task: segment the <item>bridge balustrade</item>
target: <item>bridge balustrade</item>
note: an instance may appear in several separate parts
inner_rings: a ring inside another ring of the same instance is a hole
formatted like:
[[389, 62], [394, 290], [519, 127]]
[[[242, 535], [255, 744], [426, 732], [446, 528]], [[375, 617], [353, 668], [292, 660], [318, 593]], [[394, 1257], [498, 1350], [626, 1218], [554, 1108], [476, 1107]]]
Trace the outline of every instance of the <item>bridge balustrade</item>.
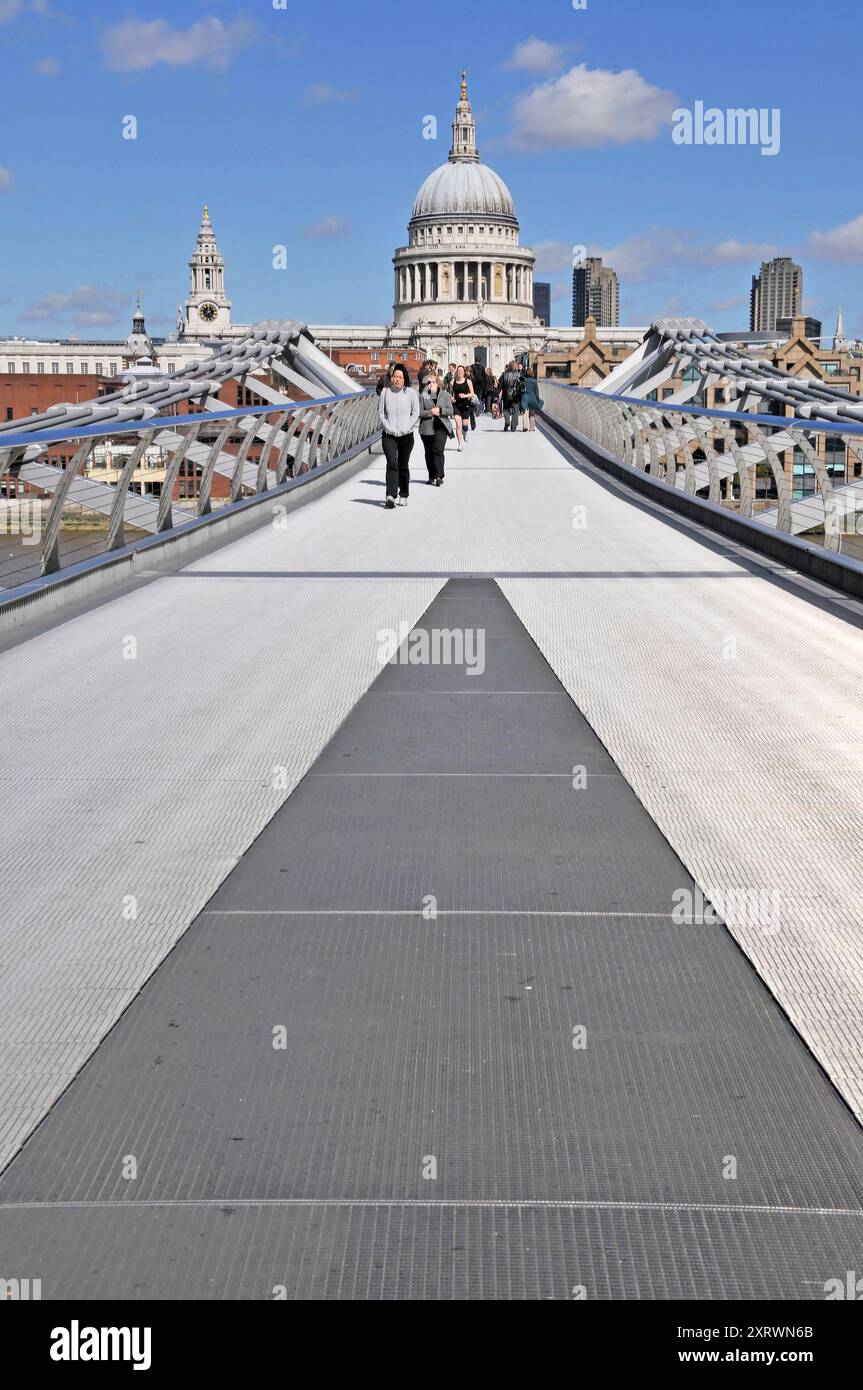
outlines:
[[[619, 461], [692, 494], [704, 493], [712, 504], [735, 506], [741, 516], [774, 526], [781, 532], [803, 534], [833, 552], [852, 547], [851, 538], [863, 534], [863, 425], [693, 407], [605, 393], [546, 380], [541, 383], [545, 415], [552, 424], [557, 421]], [[759, 475], [772, 485], [772, 499], [759, 498]], [[814, 489], [808, 497], [798, 481], [811, 480]]]

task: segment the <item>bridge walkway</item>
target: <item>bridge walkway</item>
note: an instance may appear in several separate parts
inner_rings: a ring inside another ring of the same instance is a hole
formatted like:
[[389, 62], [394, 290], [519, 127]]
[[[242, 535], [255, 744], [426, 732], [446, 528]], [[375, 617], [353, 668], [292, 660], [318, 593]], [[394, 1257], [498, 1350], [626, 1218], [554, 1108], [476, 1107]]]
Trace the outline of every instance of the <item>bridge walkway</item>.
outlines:
[[[862, 642], [854, 609], [629, 501], [538, 435], [500, 438], [486, 427], [449, 464], [445, 489], [416, 488], [408, 509], [382, 510], [382, 462], [275, 526], [4, 652], [0, 679], [16, 671], [19, 694], [67, 709], [66, 725], [44, 721], [43, 762], [7, 768], [8, 840], [30, 856], [29, 879], [14, 854], [4, 859], [4, 1014], [11, 1023], [0, 1100], [10, 1154], [57, 1101], [0, 1179], [1, 1240], [26, 1270], [44, 1271], [45, 1296], [208, 1297], [336, 1296], [609, 1296], [808, 1297], [853, 1266], [863, 1220], [860, 1127], [838, 1093], [855, 1106], [854, 877], [835, 878], [817, 856], [858, 812], [859, 776], [832, 784], [827, 739], [853, 767], [862, 745], [851, 685]], [[483, 632], [483, 668], [379, 663], [380, 631], [400, 626]], [[672, 904], [706, 885], [715, 890], [757, 885], [780, 892], [780, 919], [676, 924]], [[830, 685], [834, 723], [812, 726], [810, 708]], [[132, 635], [138, 656], [126, 662], [116, 648]], [[833, 1022], [832, 1052], [814, 1031]], [[738, 700], [732, 740], [722, 721]]]

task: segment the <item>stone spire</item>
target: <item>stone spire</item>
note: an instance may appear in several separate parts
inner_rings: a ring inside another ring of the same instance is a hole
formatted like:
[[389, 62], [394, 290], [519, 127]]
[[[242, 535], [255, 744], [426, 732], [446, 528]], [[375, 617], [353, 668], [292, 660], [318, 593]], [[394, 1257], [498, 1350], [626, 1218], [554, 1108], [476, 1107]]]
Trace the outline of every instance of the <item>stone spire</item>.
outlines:
[[834, 350], [841, 349], [847, 347], [847, 339], [845, 333], [842, 307], [840, 306], [838, 312], [837, 320], [833, 340], [833, 346]]
[[449, 162], [466, 161], [479, 162], [479, 155], [476, 145], [476, 128], [471, 106], [467, 94], [467, 79], [466, 70], [462, 70], [461, 91], [452, 127], [453, 137], [449, 158]]

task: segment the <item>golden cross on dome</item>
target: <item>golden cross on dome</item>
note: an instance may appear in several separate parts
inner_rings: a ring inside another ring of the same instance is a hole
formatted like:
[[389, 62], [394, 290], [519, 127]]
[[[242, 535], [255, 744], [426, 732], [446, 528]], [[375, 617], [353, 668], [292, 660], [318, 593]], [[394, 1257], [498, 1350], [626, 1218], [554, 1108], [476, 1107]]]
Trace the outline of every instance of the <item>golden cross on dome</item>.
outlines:
[[204, 221], [209, 220], [208, 205], [204, 205], [203, 213]]
[[461, 94], [461, 100], [466, 102], [467, 98], [466, 71], [467, 69], [462, 69]]

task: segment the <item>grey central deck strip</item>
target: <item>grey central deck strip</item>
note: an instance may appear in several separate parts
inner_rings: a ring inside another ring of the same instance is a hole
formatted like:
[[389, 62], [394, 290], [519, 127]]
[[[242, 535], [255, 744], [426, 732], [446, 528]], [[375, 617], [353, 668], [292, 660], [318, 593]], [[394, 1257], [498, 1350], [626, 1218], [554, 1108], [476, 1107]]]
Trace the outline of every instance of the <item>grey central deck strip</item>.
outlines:
[[[820, 1297], [824, 1282], [860, 1265], [862, 1131], [722, 925], [679, 927], [670, 918], [674, 891], [694, 884], [491, 580], [449, 582], [419, 626], [486, 628], [486, 671], [473, 677], [454, 667], [389, 665], [0, 1179], [0, 1240], [16, 1267], [43, 1277], [43, 1297], [268, 1298], [279, 1284], [294, 1298], [568, 1298], [577, 1283], [592, 1297]], [[137, 1179], [123, 1179], [124, 1156], [136, 1156]], [[586, 789], [570, 785], [574, 766], [587, 769]], [[586, 1048], [571, 1045], [577, 1026], [586, 1028]], [[287, 1047], [273, 1049], [273, 1030], [282, 1027]], [[436, 1158], [437, 1178], [422, 1177], [429, 1156]], [[421, 916], [431, 894], [440, 914]], [[738, 1178], [721, 1175], [733, 1155]]]

